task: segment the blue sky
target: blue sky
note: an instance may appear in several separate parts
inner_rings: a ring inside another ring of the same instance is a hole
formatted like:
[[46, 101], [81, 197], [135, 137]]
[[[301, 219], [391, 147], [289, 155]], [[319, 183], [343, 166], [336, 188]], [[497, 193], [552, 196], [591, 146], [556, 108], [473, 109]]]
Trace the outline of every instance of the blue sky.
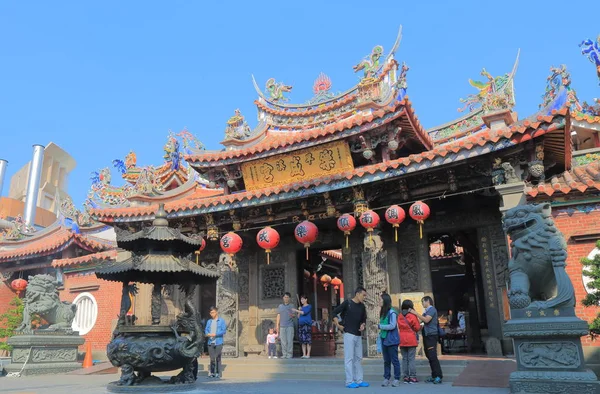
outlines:
[[132, 149], [136, 151], [139, 165], [160, 165], [168, 130], [179, 131], [185, 127], [201, 139], [208, 149], [219, 149], [226, 122], [238, 107], [252, 126], [256, 124], [255, 94], [250, 77], [254, 74], [262, 87], [270, 76], [295, 87], [289, 96], [292, 102], [302, 103], [312, 97], [312, 84], [321, 71], [330, 76], [334, 91], [344, 91], [357, 83], [358, 77], [351, 69], [379, 43], [387, 50], [393, 45], [399, 25], [403, 25], [403, 39], [396, 58], [409, 64], [408, 93], [422, 124], [428, 128], [458, 118], [459, 98], [475, 92], [468, 82], [469, 78], [479, 79], [482, 66], [495, 76], [510, 71], [519, 47], [522, 53], [515, 85], [519, 117], [536, 112], [551, 65], [567, 64], [580, 101], [600, 97], [600, 89], [593, 65], [581, 54], [578, 45], [585, 38], [595, 38], [600, 32], [600, 26], [591, 16], [600, 14], [600, 3], [596, 0], [580, 1], [573, 8], [563, 1], [496, 1], [362, 2], [347, 1], [241, 1], [237, 2], [165, 1], [40, 2], [10, 1], [0, 2], [0, 157], [10, 161], [2, 194], [7, 195], [10, 177], [31, 159], [32, 144], [54, 142], [73, 155], [78, 165], [70, 176], [69, 192], [78, 206], [83, 202], [90, 186], [89, 173], [125, 156]]

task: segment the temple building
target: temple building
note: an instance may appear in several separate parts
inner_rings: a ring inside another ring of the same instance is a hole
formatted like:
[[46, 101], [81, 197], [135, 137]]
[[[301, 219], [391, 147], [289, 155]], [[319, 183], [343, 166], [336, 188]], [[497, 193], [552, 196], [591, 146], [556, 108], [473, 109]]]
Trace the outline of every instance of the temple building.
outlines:
[[[470, 81], [475, 93], [462, 100], [462, 117], [429, 130], [423, 129], [407, 93], [407, 65], [396, 60], [400, 33], [389, 52], [379, 45], [353, 69], [361, 75], [360, 83], [342, 93], [333, 93], [331, 80], [325, 75], [318, 76], [313, 87], [314, 97], [304, 104], [290, 104], [288, 97], [293, 87], [269, 78], [263, 92], [256, 81], [258, 124], [252, 129], [238, 109], [226, 123], [222, 150], [208, 151], [186, 131], [171, 135], [165, 150], [165, 164], [161, 167], [136, 168], [135, 154], [113, 164], [130, 184], [120, 188], [112, 186], [108, 167], [97, 173], [86, 210], [94, 225], [109, 225], [117, 231], [138, 231], [151, 224], [160, 203], [164, 205], [170, 225], [190, 237], [204, 237], [207, 246], [197, 254], [198, 264], [219, 272], [219, 280], [200, 286], [196, 302], [204, 317], [211, 305], [216, 304], [229, 325], [223, 354], [233, 357], [262, 353], [267, 330], [275, 321], [277, 307], [284, 293], [306, 294], [314, 306], [315, 334], [313, 355], [332, 355], [339, 349], [330, 321], [332, 308], [362, 285], [368, 290], [367, 356], [376, 356], [378, 300], [383, 291], [390, 294], [396, 306], [404, 299], [418, 300], [431, 294], [441, 315], [463, 316], [465, 329], [460, 335], [461, 351], [497, 356], [513, 353], [512, 341], [503, 338], [503, 322], [511, 317], [507, 304], [509, 245], [502, 227], [502, 212], [524, 202], [549, 202], [556, 223], [568, 242], [568, 270], [580, 301], [586, 290], [580, 259], [595, 251], [595, 241], [600, 238], [600, 106], [579, 102], [565, 67], [552, 67], [539, 108], [523, 119], [514, 112], [515, 96], [514, 78], [518, 68], [518, 53], [512, 70], [495, 77], [483, 68], [483, 81]], [[96, 251], [83, 257], [63, 256], [56, 261], [46, 257], [48, 268], [61, 266], [62, 275], [89, 275], [99, 292], [113, 285], [93, 279], [94, 268], [120, 262], [119, 251]], [[257, 233], [267, 226], [277, 231], [282, 241], [267, 254], [257, 242]], [[244, 240], [240, 251], [222, 251], [219, 240], [233, 231]], [[3, 259], [0, 253], [0, 271], [25, 265], [17, 254]], [[339, 228], [339, 218], [350, 214], [358, 224], [353, 228]], [[599, 308], [584, 308], [578, 304], [577, 314], [591, 320]], [[148, 305], [151, 289], [139, 292], [135, 305]], [[166, 289], [166, 302], [179, 303], [177, 289]], [[405, 214], [404, 221], [389, 214], [392, 206], [400, 206]], [[149, 318], [150, 311], [141, 308], [132, 312], [141, 322]], [[315, 239], [310, 237], [306, 221], [313, 223], [319, 231]], [[106, 318], [116, 323], [118, 304]], [[69, 278], [65, 276], [65, 292], [69, 291]], [[596, 343], [586, 341], [588, 352]]]

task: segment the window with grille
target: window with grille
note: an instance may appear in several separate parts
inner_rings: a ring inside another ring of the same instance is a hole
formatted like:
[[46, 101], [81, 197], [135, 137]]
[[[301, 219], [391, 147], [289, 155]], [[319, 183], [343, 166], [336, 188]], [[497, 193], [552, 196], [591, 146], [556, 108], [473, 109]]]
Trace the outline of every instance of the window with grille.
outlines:
[[79, 335], [86, 335], [94, 326], [97, 318], [98, 310], [97, 302], [91, 293], [82, 293], [77, 296], [73, 302], [77, 307], [76, 314], [72, 324], [72, 329], [79, 332]]

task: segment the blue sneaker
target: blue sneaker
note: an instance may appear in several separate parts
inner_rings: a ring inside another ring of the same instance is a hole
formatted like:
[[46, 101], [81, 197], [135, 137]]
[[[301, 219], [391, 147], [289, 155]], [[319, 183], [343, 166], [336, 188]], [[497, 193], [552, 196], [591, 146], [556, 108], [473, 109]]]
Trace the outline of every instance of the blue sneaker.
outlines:
[[357, 387], [369, 387], [369, 383], [363, 381], [363, 382], [358, 383]]
[[353, 382], [351, 383], [346, 385], [347, 388], [358, 388], [360, 387], [357, 383]]
[[435, 384], [442, 384], [442, 379], [440, 377], [436, 377], [433, 381], [432, 383]]

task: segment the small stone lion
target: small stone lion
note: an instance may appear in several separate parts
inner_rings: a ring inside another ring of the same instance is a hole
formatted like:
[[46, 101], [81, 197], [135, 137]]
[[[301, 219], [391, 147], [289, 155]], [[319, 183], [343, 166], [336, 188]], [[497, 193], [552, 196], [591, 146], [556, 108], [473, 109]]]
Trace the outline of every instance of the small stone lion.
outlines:
[[77, 310], [77, 306], [68, 302], [61, 302], [59, 298], [58, 285], [55, 279], [49, 275], [35, 275], [28, 278], [29, 282], [26, 288], [26, 294], [24, 298], [24, 302], [23, 321], [16, 331], [31, 332], [31, 315], [36, 314], [43, 318], [49, 325], [48, 330], [54, 331], [59, 330], [72, 331], [71, 326]]

